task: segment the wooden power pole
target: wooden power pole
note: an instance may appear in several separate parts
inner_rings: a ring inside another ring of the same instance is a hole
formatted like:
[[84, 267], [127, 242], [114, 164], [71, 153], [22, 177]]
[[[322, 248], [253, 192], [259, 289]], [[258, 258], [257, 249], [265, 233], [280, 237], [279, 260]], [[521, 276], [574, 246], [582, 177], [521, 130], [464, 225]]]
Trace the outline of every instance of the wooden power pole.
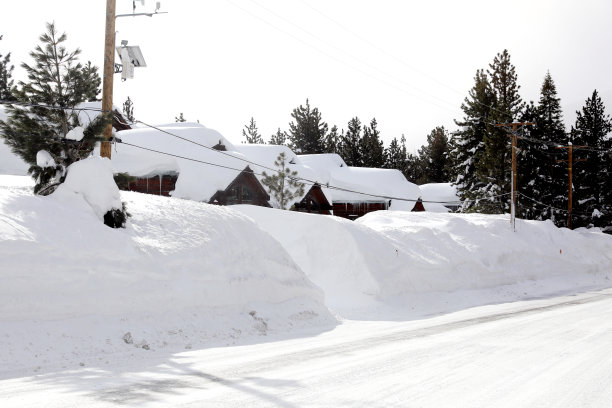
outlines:
[[[575, 146], [570, 144], [566, 146], [559, 146], [555, 148], [560, 149], [568, 149], [568, 160], [559, 160], [556, 162], [567, 162], [568, 164], [569, 183], [568, 192], [568, 218], [567, 225], [569, 229], [572, 229], [572, 207], [573, 199], [572, 195], [573, 187], [572, 175], [574, 159], [573, 161], [573, 149], [585, 148], [588, 146]], [[580, 159], [575, 162], [581, 161], [585, 161], [585, 159]]]
[[512, 139], [512, 169], [511, 176], [512, 180], [511, 187], [511, 216], [510, 223], [514, 231], [515, 229], [516, 205], [517, 187], [517, 167], [516, 152], [517, 148], [518, 128], [520, 126], [532, 126], [537, 124], [533, 122], [516, 122], [514, 123], [495, 124], [496, 127], [512, 127], [511, 135]]
[[100, 156], [103, 157], [111, 158], [111, 146], [110, 141], [112, 137], [112, 120], [113, 98], [114, 55], [115, 51], [115, 20], [116, 0], [107, 0], [105, 38], [104, 65], [103, 70], [102, 113], [111, 115], [111, 119], [104, 131], [104, 141], [101, 143]]

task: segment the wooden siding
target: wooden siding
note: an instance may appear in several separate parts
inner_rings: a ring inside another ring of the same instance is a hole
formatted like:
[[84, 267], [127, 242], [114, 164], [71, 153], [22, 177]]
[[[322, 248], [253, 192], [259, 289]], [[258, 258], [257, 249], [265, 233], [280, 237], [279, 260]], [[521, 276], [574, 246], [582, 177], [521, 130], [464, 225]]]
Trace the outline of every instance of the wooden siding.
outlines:
[[388, 202], [382, 201], [380, 202], [333, 202], [333, 215], [353, 220], [373, 211], [383, 210], [387, 210], [388, 206]]
[[252, 171], [248, 165], [228, 186], [225, 190], [218, 190], [208, 202], [212, 204], [222, 205], [245, 204], [267, 207], [272, 207], [269, 203], [270, 197]]
[[311, 187], [311, 188], [301, 201], [294, 204], [295, 211], [320, 214], [327, 215], [331, 214], [332, 207], [322, 191], [320, 185], [316, 184]]
[[170, 196], [170, 192], [174, 190], [178, 175], [171, 175], [167, 174], [165, 175], [157, 175], [146, 178], [135, 178], [129, 181], [126, 190], [155, 195], [166, 196]]

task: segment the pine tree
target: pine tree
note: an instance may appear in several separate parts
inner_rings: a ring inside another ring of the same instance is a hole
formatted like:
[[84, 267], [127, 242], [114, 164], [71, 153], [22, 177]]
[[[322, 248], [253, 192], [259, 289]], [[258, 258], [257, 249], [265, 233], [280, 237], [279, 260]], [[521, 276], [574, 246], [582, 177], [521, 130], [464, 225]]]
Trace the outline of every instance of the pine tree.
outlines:
[[[480, 179], [484, 184], [480, 191], [480, 195], [484, 198], [479, 205], [479, 211], [493, 213], [502, 213], [509, 210], [509, 200], [506, 194], [511, 192], [511, 153], [508, 134], [505, 128], [499, 127], [490, 127], [489, 131], [484, 136], [484, 152], [477, 164], [477, 172]], [[520, 117], [524, 104], [518, 92], [519, 88], [515, 67], [511, 64], [509, 52], [505, 49], [502, 53], [498, 53], [493, 62], [489, 65], [490, 69], [488, 73], [491, 79], [491, 84], [495, 97], [494, 109], [491, 110], [491, 119], [497, 123], [507, 123], [514, 122]]]
[[365, 167], [382, 168], [385, 162], [384, 147], [383, 141], [380, 138], [380, 132], [377, 128], [377, 122], [375, 118], [373, 118], [369, 126], [364, 126], [363, 136], [359, 142], [359, 146], [361, 159], [361, 165]]
[[443, 126], [434, 128], [427, 137], [427, 144], [422, 146], [419, 150], [419, 161], [422, 168], [422, 177], [418, 180], [417, 184], [438, 183], [449, 182], [450, 180], [447, 152], [448, 154], [448, 136], [447, 132]]
[[133, 102], [128, 95], [126, 100], [123, 105], [123, 112], [125, 116], [130, 122], [134, 122], [135, 119], [133, 113], [134, 109], [133, 104]]
[[396, 137], [394, 137], [387, 148], [385, 150], [385, 161], [384, 168], [391, 169], [397, 169], [402, 171], [405, 165], [406, 157], [401, 155], [401, 150], [400, 145]]
[[289, 142], [289, 146], [296, 154], [315, 154], [325, 152], [324, 141], [329, 126], [323, 121], [318, 108], [311, 109], [308, 98], [305, 107], [301, 105], [293, 110], [291, 115], [294, 121], [289, 124], [289, 131], [288, 136]]
[[361, 133], [362, 127], [359, 118], [355, 117], [348, 122], [348, 128], [341, 140], [342, 145], [339, 153], [340, 155], [348, 166], [362, 166], [362, 160], [360, 148]]
[[259, 133], [256, 123], [252, 117], [248, 125], [245, 125], [245, 129], [242, 130], [242, 134], [246, 141], [242, 143], [255, 144], [265, 144], [265, 143], [262, 137]]
[[180, 112], [179, 116], [175, 117], [175, 122], [182, 123], [182, 122], [186, 122], [186, 118], [185, 120], [184, 116], [182, 112]]
[[463, 121], [455, 121], [456, 125], [462, 128], [453, 134], [449, 143], [449, 158], [451, 162], [451, 176], [457, 189], [457, 194], [463, 203], [461, 211], [477, 211], [476, 203], [482, 198], [481, 192], [485, 184], [478, 176], [476, 170], [485, 153], [485, 138], [491, 131], [491, 108], [496, 102], [496, 97], [486, 74], [483, 70], [477, 70], [475, 77], [475, 83], [461, 107], [464, 113]]
[[[0, 53], [0, 100], [9, 101], [14, 101], [15, 97], [13, 94], [13, 85], [12, 74], [14, 67], [10, 62], [11, 53], [10, 52], [3, 57]], [[2, 40], [3, 35], [0, 35], [0, 40]]]
[[610, 191], [612, 187], [610, 172], [612, 161], [609, 156], [612, 145], [609, 134], [612, 130], [612, 121], [609, 115], [605, 114], [605, 107], [596, 90], [594, 90], [592, 96], [586, 100], [585, 105], [577, 114], [575, 125], [571, 131], [571, 141], [574, 145], [588, 146], [588, 149], [574, 150], [584, 162], [574, 163], [573, 176], [574, 195], [573, 200], [573, 227], [588, 226], [607, 226], [612, 225], [612, 204]]
[[[34, 65], [21, 64], [27, 74], [28, 82], [19, 82], [20, 89], [14, 93], [19, 103], [31, 106], [26, 108], [15, 105], [8, 107], [7, 112], [9, 117], [6, 122], [0, 122], [0, 129], [7, 143], [17, 155], [30, 165], [29, 172], [36, 181], [34, 192], [43, 195], [51, 194], [65, 179], [67, 166], [90, 155], [96, 143], [101, 140], [102, 131], [110, 119], [108, 115], [100, 115], [83, 129], [83, 137], [70, 138], [69, 131], [80, 125], [75, 107], [82, 102], [89, 101], [98, 93], [91, 89], [91, 84], [85, 85], [89, 81], [96, 83], [95, 67], [89, 66], [84, 67], [78, 62], [79, 48], [69, 53], [63, 44], [67, 39], [66, 33], [59, 35], [53, 24], [47, 24], [47, 31], [39, 37], [41, 43], [30, 54], [34, 61]], [[37, 156], [47, 159], [38, 161]]]
[[269, 140], [268, 144], [273, 145], [285, 145], [287, 137], [287, 133], [278, 128], [277, 132], [271, 136], [270, 140]]
[[327, 153], [339, 153], [341, 146], [341, 136], [338, 132], [338, 128], [335, 124], [331, 129], [329, 133], [325, 136], [324, 145], [324, 151]]
[[269, 191], [274, 197], [278, 203], [281, 209], [285, 210], [291, 201], [304, 195], [304, 184], [299, 181], [297, 171], [294, 171], [287, 167], [285, 152], [281, 152], [275, 161], [274, 164], [278, 169], [276, 174], [268, 175], [265, 171], [262, 173], [264, 177], [261, 182], [268, 187]]

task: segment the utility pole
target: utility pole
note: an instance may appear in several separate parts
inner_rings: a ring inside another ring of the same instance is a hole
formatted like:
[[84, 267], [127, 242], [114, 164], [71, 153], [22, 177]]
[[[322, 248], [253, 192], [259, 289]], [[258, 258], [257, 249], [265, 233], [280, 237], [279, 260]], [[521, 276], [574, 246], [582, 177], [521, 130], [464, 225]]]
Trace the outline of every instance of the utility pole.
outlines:
[[[115, 43], [115, 20], [116, 0], [107, 0], [106, 15], [105, 42], [103, 77], [102, 102], [102, 112], [106, 114], [112, 115], [114, 63]], [[104, 132], [104, 141], [102, 141], [100, 151], [100, 156], [103, 157], [111, 158], [111, 146], [110, 141], [112, 137], [112, 119], [107, 125]]]
[[495, 127], [512, 127], [511, 135], [512, 139], [512, 167], [511, 176], [512, 180], [511, 187], [511, 217], [510, 222], [513, 229], [515, 231], [516, 204], [517, 188], [517, 167], [516, 152], [517, 148], [518, 128], [520, 126], [534, 126], [537, 124], [533, 122], [517, 122], [513, 123], [496, 124]]
[[[568, 149], [568, 160], [559, 160], [556, 162], [567, 162], [568, 164], [569, 183], [568, 192], [568, 218], [567, 225], [569, 229], [572, 229], [572, 207], [573, 199], [572, 195], [573, 187], [572, 175], [573, 165], [573, 150], [574, 148], [578, 149], [582, 148], [586, 148], [588, 146], [575, 146], [571, 144], [565, 146], [559, 146], [555, 148], [560, 149]], [[584, 159], [580, 159], [575, 162], [583, 161], [587, 161]]]

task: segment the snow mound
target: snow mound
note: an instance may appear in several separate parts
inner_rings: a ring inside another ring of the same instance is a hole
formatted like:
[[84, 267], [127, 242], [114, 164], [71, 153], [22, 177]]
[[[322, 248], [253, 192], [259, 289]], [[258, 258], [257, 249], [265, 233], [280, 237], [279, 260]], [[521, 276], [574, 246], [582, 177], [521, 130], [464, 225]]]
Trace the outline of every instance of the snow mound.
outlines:
[[74, 163], [68, 167], [65, 182], [60, 185], [53, 195], [54, 198], [71, 200], [75, 194], [81, 196], [91, 207], [98, 218], [103, 221], [104, 214], [113, 209], [121, 209], [122, 207], [119, 190], [113, 178], [113, 173], [109, 159], [95, 156]]
[[[8, 336], [0, 336], [0, 367], [20, 367], [32, 365], [69, 364], [79, 358], [126, 351], [146, 344], [149, 349], [175, 351], [212, 343], [230, 344], [241, 339], [307, 327], [326, 327], [335, 322], [324, 305], [322, 292], [312, 284], [278, 243], [246, 217], [230, 209], [190, 201], [125, 192], [120, 195], [132, 215], [126, 229], [111, 229], [102, 224], [85, 200], [34, 196], [30, 187], [0, 187], [0, 298], [0, 323]], [[135, 342], [129, 343], [123, 338], [128, 332]]]
[[475, 297], [469, 301], [455, 298], [452, 302], [464, 306], [511, 300], [573, 290], [610, 286], [612, 255], [612, 237], [601, 232], [585, 231], [579, 232], [556, 228], [551, 222], [518, 221], [516, 233], [511, 231], [507, 217], [470, 214], [417, 213], [397, 211], [379, 211], [370, 213], [354, 222], [337, 218], [242, 206], [235, 207], [248, 215], [280, 242], [309, 277], [325, 291], [327, 306], [344, 317], [360, 319], [388, 306], [428, 309], [422, 303], [439, 302], [442, 298], [447, 305], [437, 304], [432, 310], [439, 312], [448, 306], [451, 293]]

